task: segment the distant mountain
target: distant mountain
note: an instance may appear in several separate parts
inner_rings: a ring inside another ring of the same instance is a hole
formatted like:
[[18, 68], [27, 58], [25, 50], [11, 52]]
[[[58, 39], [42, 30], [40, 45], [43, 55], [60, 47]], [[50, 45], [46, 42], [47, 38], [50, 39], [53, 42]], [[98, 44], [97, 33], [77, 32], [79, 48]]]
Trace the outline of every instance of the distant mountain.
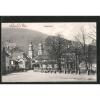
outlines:
[[24, 29], [18, 28], [20, 29], [16, 28], [18, 29], [14, 28], [2, 28], [2, 33], [1, 38], [2, 36], [2, 41], [5, 42], [8, 40], [13, 41], [15, 43], [17, 43], [15, 44], [26, 52], [28, 51], [28, 46], [30, 42], [32, 42], [35, 50], [37, 53], [38, 44], [44, 41], [45, 39], [48, 35], [42, 33], [34, 30]]

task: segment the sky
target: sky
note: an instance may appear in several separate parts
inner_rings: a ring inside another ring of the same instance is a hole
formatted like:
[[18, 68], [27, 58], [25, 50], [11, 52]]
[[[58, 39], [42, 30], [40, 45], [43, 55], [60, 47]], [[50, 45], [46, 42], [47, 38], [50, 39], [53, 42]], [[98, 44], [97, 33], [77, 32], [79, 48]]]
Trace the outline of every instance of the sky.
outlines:
[[89, 42], [90, 44], [92, 40], [90, 37], [89, 38], [87, 33], [95, 32], [92, 34], [95, 34], [96, 37], [96, 22], [48, 22], [42, 23], [42, 22], [40, 23], [2, 23], [2, 28], [23, 28], [27, 29], [34, 30], [41, 32], [48, 35], [54, 35], [61, 34], [62, 36], [63, 37], [70, 40], [74, 40], [76, 35], [79, 34], [81, 28], [83, 28], [85, 31], [85, 33], [87, 37], [87, 45]]

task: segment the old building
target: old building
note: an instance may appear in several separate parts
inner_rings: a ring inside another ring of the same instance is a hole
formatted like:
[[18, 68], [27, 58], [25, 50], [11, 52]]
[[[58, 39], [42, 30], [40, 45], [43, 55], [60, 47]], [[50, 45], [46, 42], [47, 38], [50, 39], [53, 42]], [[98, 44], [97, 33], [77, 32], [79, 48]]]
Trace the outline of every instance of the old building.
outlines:
[[6, 56], [5, 49], [2, 45], [1, 50], [1, 72], [2, 74], [6, 74]]
[[7, 74], [10, 70], [10, 66], [11, 54], [8, 49], [9, 48], [6, 48], [4, 44], [2, 44], [1, 51], [1, 73], [3, 74]]
[[19, 67], [19, 70], [26, 70], [30, 69], [31, 65], [31, 59], [27, 57], [27, 53], [26, 55], [23, 51], [22, 53], [20, 53], [17, 59]]
[[92, 44], [90, 46], [89, 44], [88, 51], [89, 51], [88, 54], [88, 61], [91, 69], [95, 71], [96, 71], [97, 67], [96, 69], [97, 65], [96, 66], [97, 62], [97, 53], [96, 46]]

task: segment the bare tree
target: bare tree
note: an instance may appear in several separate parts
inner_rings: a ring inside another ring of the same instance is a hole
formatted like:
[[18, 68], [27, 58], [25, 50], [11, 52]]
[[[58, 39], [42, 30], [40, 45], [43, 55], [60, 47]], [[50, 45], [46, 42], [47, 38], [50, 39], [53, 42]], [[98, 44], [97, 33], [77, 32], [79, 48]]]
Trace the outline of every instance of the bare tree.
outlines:
[[92, 30], [88, 33], [88, 35], [92, 40], [96, 41], [96, 27], [97, 26], [93, 25], [89, 28]]
[[[75, 73], [80, 73], [79, 70], [79, 62], [82, 60], [80, 59], [81, 53], [81, 47], [80, 42], [76, 41], [78, 42], [73, 41], [72, 43], [73, 49], [74, 54], [75, 52]], [[75, 38], [76, 40], [76, 37]]]
[[75, 40], [79, 43], [82, 49], [80, 49], [81, 51], [80, 50], [83, 61], [85, 61], [85, 63], [87, 70], [87, 74], [89, 72], [88, 63], [88, 49], [86, 41], [87, 43], [86, 32], [84, 28], [85, 27], [81, 27], [80, 31], [76, 37], [75, 35]]

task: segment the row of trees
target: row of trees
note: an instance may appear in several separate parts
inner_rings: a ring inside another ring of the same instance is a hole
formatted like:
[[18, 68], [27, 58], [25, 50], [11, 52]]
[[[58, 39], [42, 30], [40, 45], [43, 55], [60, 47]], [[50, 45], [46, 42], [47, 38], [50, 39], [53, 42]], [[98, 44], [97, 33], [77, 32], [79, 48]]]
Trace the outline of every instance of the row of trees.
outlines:
[[52, 36], [48, 37], [45, 41], [45, 45], [47, 46], [47, 51], [49, 54], [50, 58], [56, 60], [58, 65], [58, 70], [61, 71], [61, 59], [63, 56], [64, 55], [67, 53], [74, 53], [75, 55], [76, 60], [75, 61], [77, 69], [79, 66], [78, 67], [77, 62], [81, 63], [79, 62], [83, 61], [85, 62], [85, 66], [88, 72], [89, 68], [89, 65], [88, 67], [89, 60], [88, 56], [89, 52], [89, 45], [87, 45], [87, 36], [96, 42], [96, 41], [95, 37], [92, 37], [94, 36], [92, 35], [97, 32], [95, 32], [92, 34], [88, 33], [86, 35], [86, 32], [84, 28], [81, 28], [79, 33], [74, 37], [75, 39], [75, 41], [69, 41], [65, 39], [59, 34], [56, 36]]
[[61, 59], [63, 54], [67, 52], [68, 44], [67, 46], [67, 42], [64, 38], [63, 39], [59, 33], [58, 35], [53, 37], [48, 37], [45, 41], [47, 47], [48, 45], [47, 50], [48, 54], [49, 53], [50, 58], [56, 60], [58, 65], [58, 70], [61, 71]]

